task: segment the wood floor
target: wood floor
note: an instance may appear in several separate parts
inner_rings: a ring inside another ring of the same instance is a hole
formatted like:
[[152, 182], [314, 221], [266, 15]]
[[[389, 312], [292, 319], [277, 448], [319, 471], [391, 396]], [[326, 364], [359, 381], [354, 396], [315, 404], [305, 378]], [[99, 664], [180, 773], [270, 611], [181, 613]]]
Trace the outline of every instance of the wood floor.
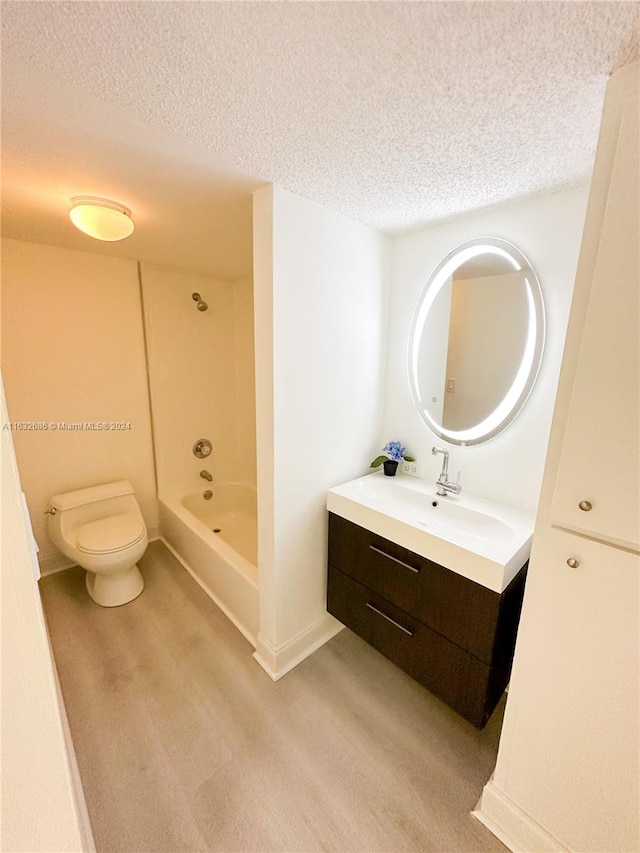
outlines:
[[479, 732], [346, 629], [275, 685], [252, 658], [250, 645], [159, 542], [151, 544], [141, 564], [147, 588], [137, 600], [123, 607], [103, 610], [86, 595], [83, 570], [75, 568], [42, 579], [42, 596], [96, 843], [97, 851], [185, 853], [189, 851], [423, 851], [506, 851], [501, 843], [469, 815], [494, 767], [503, 708], [501, 704], [484, 731]]

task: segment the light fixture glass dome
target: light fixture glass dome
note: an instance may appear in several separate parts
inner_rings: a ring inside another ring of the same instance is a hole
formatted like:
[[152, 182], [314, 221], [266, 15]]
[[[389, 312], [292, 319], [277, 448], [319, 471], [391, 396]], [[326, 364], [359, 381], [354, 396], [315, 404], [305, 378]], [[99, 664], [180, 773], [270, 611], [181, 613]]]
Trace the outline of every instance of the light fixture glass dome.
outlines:
[[71, 199], [70, 219], [75, 226], [84, 233], [98, 240], [112, 242], [124, 239], [132, 234], [134, 230], [134, 224], [130, 217], [130, 211], [120, 203], [105, 199], [87, 196], [78, 196]]

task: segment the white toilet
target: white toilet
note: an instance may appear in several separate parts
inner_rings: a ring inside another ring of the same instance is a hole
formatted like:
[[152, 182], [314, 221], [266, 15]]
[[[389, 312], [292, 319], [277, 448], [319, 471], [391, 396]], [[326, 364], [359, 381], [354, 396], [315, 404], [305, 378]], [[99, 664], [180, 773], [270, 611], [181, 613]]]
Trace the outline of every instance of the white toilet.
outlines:
[[127, 480], [102, 485], [56, 495], [52, 498], [49, 513], [49, 533], [55, 545], [69, 558], [86, 570], [86, 587], [91, 598], [102, 607], [113, 607], [128, 603], [143, 592], [144, 580], [136, 563], [143, 556], [148, 544], [148, 533], [132, 487]]

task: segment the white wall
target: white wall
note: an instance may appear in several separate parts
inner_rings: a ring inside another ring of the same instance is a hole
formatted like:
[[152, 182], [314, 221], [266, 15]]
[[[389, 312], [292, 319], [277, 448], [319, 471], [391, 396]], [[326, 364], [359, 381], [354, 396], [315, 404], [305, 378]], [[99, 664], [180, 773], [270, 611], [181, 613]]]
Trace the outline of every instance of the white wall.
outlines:
[[389, 338], [383, 425], [378, 435], [380, 447], [392, 437], [401, 440], [420, 464], [422, 478], [435, 481], [442, 460], [431, 456], [430, 448], [434, 443], [444, 445], [420, 420], [410, 399], [406, 362], [407, 339], [412, 312], [422, 289], [434, 269], [445, 256], [463, 241], [484, 235], [502, 238], [516, 245], [530, 260], [540, 280], [545, 300], [547, 323], [547, 340], [539, 377], [527, 404], [514, 423], [502, 433], [487, 443], [466, 448], [451, 446], [450, 470], [454, 475], [460, 468], [463, 488], [469, 492], [531, 510], [537, 506], [562, 352], [586, 206], [588, 188], [584, 187], [543, 197], [516, 202], [440, 225], [402, 235], [394, 239], [391, 287]]
[[23, 486], [40, 551], [42, 571], [68, 564], [48, 539], [45, 514], [52, 494], [124, 478], [131, 481], [152, 536], [158, 521], [139, 285], [136, 262], [7, 239], [2, 239], [2, 355], [9, 415], [13, 422], [76, 423], [113, 421], [131, 423], [131, 429], [119, 431], [76, 430], [14, 431], [13, 436]]
[[[159, 492], [165, 494], [194, 492], [210, 486], [198, 475], [201, 470], [208, 470], [217, 482], [240, 481], [255, 485], [255, 441], [252, 282], [249, 278], [235, 284], [182, 272], [141, 264], [141, 275], [143, 290]], [[192, 446], [200, 438], [208, 438], [213, 444], [213, 454], [204, 459], [194, 457]], [[209, 308], [199, 312], [191, 295], [198, 291]]]
[[364, 473], [378, 449], [387, 303], [386, 280], [389, 240], [372, 229], [282, 189], [266, 186], [254, 195], [254, 255], [258, 453], [259, 546], [261, 586], [261, 615], [257, 659], [276, 678], [339, 627], [326, 613], [326, 489]]
[[[30, 544], [30, 535], [21, 504], [21, 489], [9, 430], [1, 429], [1, 471], [2, 565], [2, 736], [1, 740], [2, 792], [2, 850], [41, 853], [66, 852], [94, 849], [82, 804], [76, 800], [74, 780], [70, 767], [53, 666], [35, 574], [37, 566]], [[3, 425], [9, 421], [0, 380], [0, 401]]]

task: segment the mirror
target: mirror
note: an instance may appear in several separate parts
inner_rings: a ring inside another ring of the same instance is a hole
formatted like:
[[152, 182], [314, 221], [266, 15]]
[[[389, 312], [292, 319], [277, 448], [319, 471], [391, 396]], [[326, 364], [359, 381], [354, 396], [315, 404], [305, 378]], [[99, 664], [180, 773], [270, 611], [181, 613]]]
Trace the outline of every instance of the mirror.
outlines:
[[408, 348], [408, 365], [411, 396], [421, 418], [436, 435], [452, 444], [471, 445], [487, 441], [504, 430], [522, 409], [532, 389], [540, 367], [545, 337], [544, 305], [539, 281], [527, 258], [513, 245], [498, 238], [477, 238], [461, 245], [444, 258], [431, 275], [418, 300], [411, 323]]

